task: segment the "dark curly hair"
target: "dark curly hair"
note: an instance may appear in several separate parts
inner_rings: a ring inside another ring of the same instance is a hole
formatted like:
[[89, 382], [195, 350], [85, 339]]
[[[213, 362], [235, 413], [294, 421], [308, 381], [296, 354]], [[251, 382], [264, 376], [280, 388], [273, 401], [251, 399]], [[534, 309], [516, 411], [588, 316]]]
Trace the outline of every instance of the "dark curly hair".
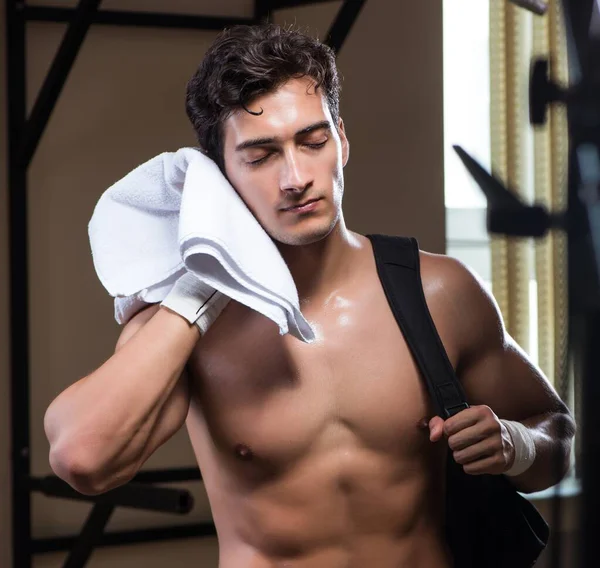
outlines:
[[247, 107], [257, 96], [272, 92], [291, 78], [310, 77], [325, 95], [334, 123], [338, 122], [340, 85], [333, 50], [319, 41], [297, 30], [272, 24], [261, 24], [253, 26], [242, 25], [223, 30], [207, 51], [199, 67], [188, 83], [186, 95], [186, 112], [194, 128], [197, 139], [203, 151], [224, 171], [222, 124], [234, 111], [241, 108], [251, 112]]

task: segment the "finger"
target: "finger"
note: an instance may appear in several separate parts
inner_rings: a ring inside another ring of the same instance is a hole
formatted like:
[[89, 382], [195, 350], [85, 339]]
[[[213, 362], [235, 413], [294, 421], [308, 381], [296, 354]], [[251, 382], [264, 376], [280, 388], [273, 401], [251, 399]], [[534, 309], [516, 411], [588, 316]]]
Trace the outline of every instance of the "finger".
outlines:
[[479, 460], [470, 463], [462, 466], [466, 474], [473, 475], [491, 474], [496, 475], [503, 473], [505, 470], [505, 465], [496, 453], [495, 455]]
[[430, 441], [435, 442], [439, 440], [443, 436], [444, 430], [444, 421], [440, 416], [435, 416], [429, 421], [430, 437]]
[[479, 423], [475, 425], [458, 432], [448, 437], [448, 444], [451, 450], [458, 451], [478, 443], [495, 435], [496, 431], [486, 424]]
[[462, 411], [449, 418], [445, 423], [444, 428], [446, 436], [450, 436], [469, 427], [474, 425], [484, 419], [487, 414], [484, 409], [488, 407], [474, 406]]
[[453, 451], [453, 457], [456, 462], [461, 465], [465, 465], [468, 464], [497, 455], [499, 457], [502, 449], [501, 444], [498, 440], [489, 438], [480, 442], [457, 451]]

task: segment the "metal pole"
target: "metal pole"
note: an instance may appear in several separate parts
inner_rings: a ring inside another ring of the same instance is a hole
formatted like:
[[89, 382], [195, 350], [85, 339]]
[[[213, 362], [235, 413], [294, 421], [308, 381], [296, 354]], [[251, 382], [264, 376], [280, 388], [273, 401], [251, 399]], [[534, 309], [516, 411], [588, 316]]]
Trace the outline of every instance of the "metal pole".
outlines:
[[92, 509], [84, 526], [78, 538], [63, 565], [63, 568], [81, 568], [86, 565], [103, 533], [106, 526], [115, 509], [115, 505], [108, 503], [97, 503]]
[[328, 45], [337, 53], [338, 53], [357, 18], [366, 0], [345, 0], [328, 32], [325, 42]]
[[272, 0], [255, 0], [254, 11], [254, 18], [257, 23], [266, 23], [272, 21], [272, 12], [273, 8], [272, 4]]
[[26, 124], [20, 149], [22, 162], [27, 168], [36, 150], [39, 142], [81, 47], [101, 0], [81, 0], [73, 13], [73, 18], [69, 25], [43, 84]]
[[[92, 15], [92, 24], [103, 25], [133, 27], [148, 27], [172, 29], [191, 29], [211, 31], [220, 31], [224, 28], [242, 24], [249, 25], [256, 23], [255, 19], [243, 17], [196, 16], [192, 15], [119, 10], [99, 10]], [[71, 8], [52, 7], [31, 5], [26, 8], [27, 21], [66, 22], [71, 21], [75, 10]]]
[[[194, 538], [194, 539], [217, 536], [214, 524], [208, 522], [204, 523], [165, 526], [148, 529], [140, 529], [128, 531], [117, 531], [105, 532], [96, 544], [98, 548], [121, 546], [150, 542], [169, 541]], [[33, 540], [31, 544], [34, 554], [43, 554], [73, 549], [79, 539], [79, 535], [71, 535], [64, 537], [42, 538]]]
[[12, 544], [13, 566], [17, 568], [31, 568], [31, 517], [29, 481], [30, 471], [30, 453], [29, 346], [28, 263], [27, 174], [19, 158], [19, 143], [26, 119], [26, 71], [24, 2], [15, 0], [6, 0], [7, 105], [8, 147], [8, 208], [9, 260], [10, 374], [12, 514]]

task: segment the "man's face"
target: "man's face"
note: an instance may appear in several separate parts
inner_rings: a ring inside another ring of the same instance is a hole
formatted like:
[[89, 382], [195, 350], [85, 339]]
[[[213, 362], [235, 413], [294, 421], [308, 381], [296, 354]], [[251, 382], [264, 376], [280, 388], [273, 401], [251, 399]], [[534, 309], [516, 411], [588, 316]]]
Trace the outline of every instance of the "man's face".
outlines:
[[[319, 89], [315, 91], [312, 79], [291, 79], [274, 92], [257, 98], [247, 107], [253, 112], [264, 111], [259, 115], [254, 115], [242, 109], [237, 111], [225, 121], [223, 131], [225, 172], [229, 180], [263, 228], [275, 241], [289, 245], [307, 245], [322, 239], [332, 231], [340, 217], [343, 191], [343, 170], [348, 158], [349, 148], [342, 122], [334, 126], [326, 100]], [[318, 200], [306, 210], [286, 209], [311, 200]]]

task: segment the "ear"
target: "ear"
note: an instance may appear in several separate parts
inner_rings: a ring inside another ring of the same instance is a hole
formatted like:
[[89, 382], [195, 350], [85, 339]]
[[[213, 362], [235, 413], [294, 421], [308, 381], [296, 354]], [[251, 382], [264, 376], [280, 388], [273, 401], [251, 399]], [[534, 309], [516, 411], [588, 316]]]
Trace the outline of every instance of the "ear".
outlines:
[[339, 117], [338, 124], [338, 132], [340, 137], [340, 141], [342, 146], [342, 164], [344, 168], [348, 161], [350, 151], [349, 142], [345, 132], [344, 121]]

